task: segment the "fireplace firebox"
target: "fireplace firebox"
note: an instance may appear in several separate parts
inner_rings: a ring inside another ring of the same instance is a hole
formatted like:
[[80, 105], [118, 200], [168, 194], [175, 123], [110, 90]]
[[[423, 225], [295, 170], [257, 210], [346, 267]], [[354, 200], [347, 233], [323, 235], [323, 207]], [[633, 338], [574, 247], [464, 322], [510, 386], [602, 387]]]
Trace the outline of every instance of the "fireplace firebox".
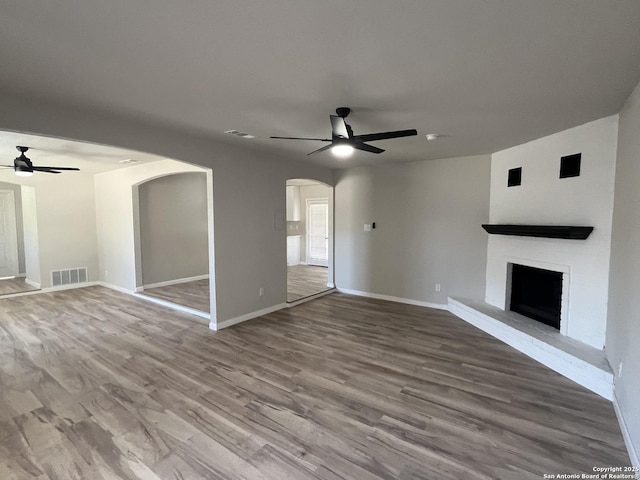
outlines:
[[560, 328], [562, 293], [562, 272], [551, 271], [513, 263], [511, 275], [511, 287], [510, 310], [526, 316], [558, 329]]

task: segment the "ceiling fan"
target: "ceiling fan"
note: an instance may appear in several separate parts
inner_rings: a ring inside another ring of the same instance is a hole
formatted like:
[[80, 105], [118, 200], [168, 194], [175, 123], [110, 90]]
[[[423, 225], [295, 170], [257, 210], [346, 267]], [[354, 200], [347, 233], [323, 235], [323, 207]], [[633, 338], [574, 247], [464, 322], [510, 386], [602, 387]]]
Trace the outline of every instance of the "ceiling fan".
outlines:
[[16, 146], [16, 149], [21, 152], [20, 156], [16, 157], [13, 165], [4, 165], [0, 166], [6, 168], [13, 168], [17, 176], [31, 176], [35, 172], [51, 173], [56, 174], [61, 173], [61, 171], [79, 171], [79, 168], [71, 167], [38, 166], [34, 166], [29, 158], [25, 154], [29, 149], [29, 147], [21, 146]]
[[344, 121], [350, 112], [350, 108], [344, 107], [336, 108], [336, 115], [330, 115], [330, 119], [332, 128], [332, 139], [312, 138], [288, 137], [272, 136], [271, 139], [308, 140], [326, 142], [330, 144], [306, 154], [310, 155], [330, 149], [337, 156], [345, 157], [351, 155], [355, 149], [377, 154], [384, 152], [386, 150], [364, 143], [366, 142], [418, 135], [415, 129], [383, 132], [360, 135], [354, 135], [351, 126]]

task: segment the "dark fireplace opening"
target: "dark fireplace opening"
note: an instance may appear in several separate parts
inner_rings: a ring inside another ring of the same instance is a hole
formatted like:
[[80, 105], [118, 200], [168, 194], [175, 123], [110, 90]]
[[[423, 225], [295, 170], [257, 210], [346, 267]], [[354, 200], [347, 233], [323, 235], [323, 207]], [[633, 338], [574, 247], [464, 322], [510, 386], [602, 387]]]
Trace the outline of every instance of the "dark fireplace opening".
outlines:
[[512, 264], [510, 310], [511, 310], [551, 326], [559, 330], [560, 325], [562, 290], [562, 272], [551, 271], [517, 264]]

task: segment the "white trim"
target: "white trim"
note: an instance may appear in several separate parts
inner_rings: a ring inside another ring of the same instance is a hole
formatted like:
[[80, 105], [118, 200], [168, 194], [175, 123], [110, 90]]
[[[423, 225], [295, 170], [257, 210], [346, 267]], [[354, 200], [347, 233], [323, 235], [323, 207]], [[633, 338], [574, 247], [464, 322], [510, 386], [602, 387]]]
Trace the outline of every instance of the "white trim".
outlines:
[[132, 295], [136, 293], [136, 292], [107, 282], [101, 281], [99, 281], [94, 283], [98, 284], [97, 285], [124, 293]]
[[328, 282], [327, 285], [328, 288], [333, 288], [331, 289], [335, 288], [335, 284], [332, 282]]
[[146, 301], [164, 306], [174, 310], [183, 312], [210, 320], [211, 317], [209, 313], [204, 312], [167, 301], [149, 296], [112, 284], [100, 281], [101, 282], [94, 282], [95, 284], [121, 292]]
[[542, 364], [609, 400], [613, 400], [613, 374], [603, 370], [554, 346], [548, 344], [468, 306], [454, 299], [449, 298], [449, 311], [463, 320], [489, 334]]
[[41, 289], [41, 284], [39, 283], [37, 283], [27, 278], [25, 278], [25, 283], [26, 283], [31, 286], [35, 288]]
[[82, 288], [99, 285], [101, 283], [93, 281], [91, 282], [87, 282], [51, 287], [42, 288], [41, 290], [38, 285], [39, 290], [36, 290], [24, 292], [19, 292], [7, 294], [3, 294], [0, 299], [4, 299], [23, 296], [29, 295], [51, 293], [59, 291], [68, 290], [79, 288]]
[[617, 397], [614, 392], [613, 400], [613, 404], [614, 408], [620, 427], [623, 438], [632, 464], [635, 467], [640, 468], [640, 453], [636, 449], [633, 443], [630, 432], [621, 410]]
[[83, 288], [98, 285], [98, 282], [90, 281], [91, 282], [86, 282], [70, 284], [57, 286], [47, 287], [40, 290], [40, 293], [47, 293], [60, 291], [69, 290], [77, 288]]
[[205, 319], [210, 320], [211, 317], [209, 313], [181, 305], [175, 303], [134, 292], [131, 292], [130, 295], [143, 300], [163, 306], [170, 308], [174, 310], [183, 312], [200, 317]]
[[183, 278], [179, 279], [171, 280], [144, 285], [136, 288], [136, 291], [143, 291], [144, 289], [148, 289], [167, 286], [178, 284], [186, 283], [200, 280], [209, 279], [209, 274], [200, 275], [196, 276]]
[[317, 299], [337, 291], [334, 287], [333, 289], [323, 291], [321, 292], [298, 299], [291, 302], [287, 302], [287, 307], [290, 308], [309, 301]]
[[282, 303], [276, 305], [252, 312], [243, 315], [219, 322], [215, 325], [212, 323], [209, 324], [209, 328], [213, 330], [220, 330], [242, 322], [274, 312], [282, 309], [287, 307], [287, 303]]
[[440, 304], [404, 298], [373, 293], [342, 288], [338, 287], [338, 291], [348, 294], [383, 300], [406, 304], [426, 307], [443, 310], [448, 310], [448, 306], [445, 304]]

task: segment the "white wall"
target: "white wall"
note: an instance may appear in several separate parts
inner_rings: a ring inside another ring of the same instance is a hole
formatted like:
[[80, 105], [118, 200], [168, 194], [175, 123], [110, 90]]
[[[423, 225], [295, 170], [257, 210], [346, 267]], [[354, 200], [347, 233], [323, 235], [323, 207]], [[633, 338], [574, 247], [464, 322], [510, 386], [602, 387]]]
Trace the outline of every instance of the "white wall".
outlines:
[[39, 241], [37, 217], [36, 192], [34, 187], [26, 186], [22, 186], [21, 191], [21, 199], [23, 215], [24, 240], [25, 250], [25, 268], [26, 278], [28, 282], [35, 286], [41, 286], [40, 256], [39, 251]]
[[[617, 376], [615, 384], [615, 396], [623, 416], [626, 429], [633, 446], [630, 445], [636, 466], [640, 466], [640, 409], [637, 404], [640, 397], [640, 212], [640, 83], [620, 112], [613, 220], [609, 293], [609, 305], [606, 344], [606, 351], [611, 365]], [[622, 364], [622, 375], [619, 369]]]
[[184, 173], [160, 177], [141, 184], [138, 188], [142, 279], [143, 286], [169, 281], [201, 276], [209, 274], [208, 233], [208, 216], [207, 179], [204, 173]]
[[97, 237], [100, 279], [108, 283], [130, 291], [135, 291], [136, 287], [142, 285], [140, 257], [136, 258], [138, 247], [134, 228], [135, 224], [134, 205], [137, 205], [137, 195], [134, 195], [133, 186], [157, 177], [186, 172], [205, 172], [202, 168], [171, 160], [165, 160], [156, 162], [128, 167], [94, 175], [96, 206]]
[[[447, 296], [480, 297], [484, 294], [487, 237], [480, 225], [487, 222], [489, 215], [489, 192], [490, 160], [489, 155], [347, 169], [336, 172], [335, 202], [336, 218], [336, 286], [340, 288], [442, 305], [447, 303]], [[364, 233], [363, 224], [376, 222], [376, 229]], [[435, 292], [435, 283], [441, 283], [441, 292]]]
[[[96, 243], [95, 206], [94, 196], [93, 175], [82, 172], [68, 172], [58, 175], [37, 173], [30, 177], [18, 177], [9, 171], [1, 174], [11, 177], [24, 188], [30, 187], [34, 190], [22, 196], [22, 202], [25, 237], [25, 264], [27, 277], [44, 288], [51, 287], [51, 271], [82, 267], [86, 267], [89, 281], [98, 280], [98, 263]], [[35, 200], [35, 209], [28, 213], [26, 204], [33, 210]], [[39, 265], [39, 274], [35, 273], [36, 265]], [[27, 250], [32, 259], [27, 258]], [[36, 276], [41, 280], [36, 282]]]
[[43, 288], [51, 286], [51, 271], [80, 267], [87, 267], [88, 281], [98, 280], [98, 264], [96, 238], [96, 221], [94, 187], [91, 175], [78, 172], [70, 172], [58, 175], [51, 181], [36, 185], [36, 196], [38, 223], [39, 249]]
[[[594, 231], [585, 241], [489, 235], [486, 280], [486, 301], [504, 310], [506, 301], [507, 263], [516, 259], [522, 259], [522, 263], [537, 262], [548, 264], [548, 269], [569, 270], [569, 290], [566, 335], [598, 348], [604, 347], [607, 311], [607, 295], [618, 120], [618, 116], [611, 116], [512, 148], [492, 154], [490, 224], [576, 225], [594, 226]], [[560, 157], [582, 152], [581, 176], [559, 179]], [[507, 187], [508, 169], [522, 166], [522, 186]]]

